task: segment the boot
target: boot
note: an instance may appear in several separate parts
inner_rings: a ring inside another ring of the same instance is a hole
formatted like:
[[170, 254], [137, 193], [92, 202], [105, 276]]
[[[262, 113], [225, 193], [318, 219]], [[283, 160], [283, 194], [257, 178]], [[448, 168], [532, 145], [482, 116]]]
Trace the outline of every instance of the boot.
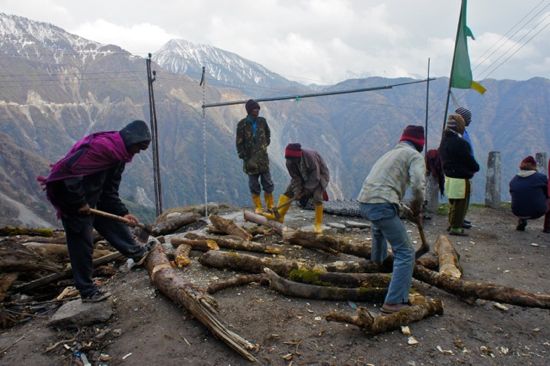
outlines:
[[252, 200], [254, 204], [255, 208], [255, 213], [257, 214], [261, 214], [263, 211], [260, 195], [256, 194], [252, 194]]
[[323, 204], [321, 203], [319, 204], [315, 204], [315, 215], [314, 232], [318, 234], [320, 234], [323, 232], [322, 228], [323, 214]]
[[[281, 223], [285, 222], [284, 221], [284, 218], [290, 206], [290, 203], [279, 209], [278, 208], [279, 218], [278, 218], [271, 212], [267, 213], [267, 212], [262, 213], [263, 216], [271, 220], [277, 221]], [[287, 196], [283, 194], [284, 195], [280, 195], [278, 200], [277, 207], [279, 207], [284, 204], [288, 202], [291, 198]]]
[[273, 194], [271, 193], [264, 192], [264, 198], [267, 210], [272, 210], [274, 201], [273, 196]]

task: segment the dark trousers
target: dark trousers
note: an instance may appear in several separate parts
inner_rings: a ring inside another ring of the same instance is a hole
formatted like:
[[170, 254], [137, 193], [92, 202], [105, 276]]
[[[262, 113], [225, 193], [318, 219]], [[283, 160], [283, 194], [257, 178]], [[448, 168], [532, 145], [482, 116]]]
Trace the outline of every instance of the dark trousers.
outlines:
[[449, 213], [448, 218], [449, 224], [451, 228], [462, 228], [463, 223], [465, 218], [469, 203], [470, 193], [470, 181], [466, 179], [465, 195], [465, 199], [449, 199]]
[[67, 244], [75, 285], [82, 296], [89, 296], [97, 290], [92, 278], [93, 272], [92, 258], [93, 252], [93, 237], [92, 232], [94, 228], [116, 249], [125, 256], [131, 258], [139, 258], [144, 254], [145, 249], [137, 244], [133, 238], [128, 227], [125, 224], [104, 218], [91, 216], [68, 216], [62, 217], [62, 221], [66, 234]]
[[[268, 171], [263, 173], [257, 174], [248, 175], [249, 179], [249, 187], [251, 194], [259, 195], [261, 192], [262, 187], [265, 193], [272, 193], [274, 189], [274, 185], [271, 176], [270, 171]], [[261, 187], [260, 185], [261, 182]]]

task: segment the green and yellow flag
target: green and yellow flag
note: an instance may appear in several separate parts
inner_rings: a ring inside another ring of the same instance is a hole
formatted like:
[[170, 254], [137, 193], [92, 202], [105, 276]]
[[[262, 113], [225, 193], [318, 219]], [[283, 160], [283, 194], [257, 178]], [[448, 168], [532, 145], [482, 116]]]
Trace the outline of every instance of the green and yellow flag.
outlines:
[[467, 41], [467, 37], [475, 39], [472, 32], [466, 22], [466, 16], [467, 0], [462, 0], [460, 19], [458, 27], [451, 74], [451, 87], [463, 89], [473, 89], [482, 94], [487, 90], [482, 85], [474, 81], [473, 80], [469, 57]]

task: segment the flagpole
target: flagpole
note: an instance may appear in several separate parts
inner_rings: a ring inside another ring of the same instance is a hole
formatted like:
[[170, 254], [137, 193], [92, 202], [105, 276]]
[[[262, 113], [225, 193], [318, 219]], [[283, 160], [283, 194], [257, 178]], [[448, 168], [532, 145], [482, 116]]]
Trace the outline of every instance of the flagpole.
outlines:
[[445, 111], [442, 130], [442, 136], [444, 131], [446, 122], [449, 104], [450, 99], [451, 89], [452, 75], [455, 64], [456, 48], [458, 42], [458, 38], [460, 30], [460, 27], [462, 19], [464, 0], [461, 0], [460, 14], [457, 26], [457, 30], [455, 40], [455, 45], [453, 53], [453, 57], [451, 69], [450, 74], [447, 94], [446, 101]]

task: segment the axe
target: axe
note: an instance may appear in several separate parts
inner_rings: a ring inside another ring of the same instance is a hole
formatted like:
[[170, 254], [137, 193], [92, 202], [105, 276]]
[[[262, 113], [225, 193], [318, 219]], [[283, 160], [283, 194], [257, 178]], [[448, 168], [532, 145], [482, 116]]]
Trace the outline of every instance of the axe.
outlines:
[[416, 225], [419, 233], [420, 238], [422, 243], [420, 247], [416, 250], [415, 255], [415, 260], [430, 251], [430, 247], [425, 236], [423, 226], [420, 220], [419, 216], [414, 216], [412, 210], [406, 205], [402, 204], [401, 206], [404, 212], [407, 219]]
[[127, 224], [129, 226], [138, 228], [135, 233], [137, 238], [142, 242], [146, 242], [152, 233], [152, 229], [149, 225], [145, 225], [141, 223], [134, 224], [133, 222], [123, 217], [103, 211], [92, 208], [90, 210], [94, 215], [99, 216]]
[[286, 202], [278, 206], [271, 209], [271, 211], [277, 220], [280, 219], [280, 215], [279, 210], [280, 209], [284, 207], [289, 206], [292, 202], [296, 200], [296, 198], [292, 197], [294, 198], [291, 198]]

